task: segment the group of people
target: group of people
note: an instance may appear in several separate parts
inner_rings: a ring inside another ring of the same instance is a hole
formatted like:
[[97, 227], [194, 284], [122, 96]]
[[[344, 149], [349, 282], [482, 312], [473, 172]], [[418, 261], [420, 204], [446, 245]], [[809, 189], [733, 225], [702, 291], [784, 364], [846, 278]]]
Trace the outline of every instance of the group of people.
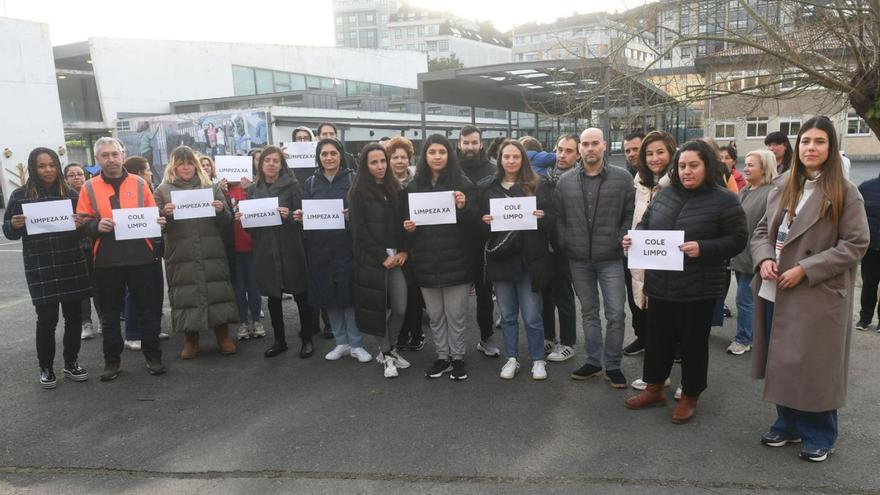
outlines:
[[[387, 379], [411, 366], [399, 351], [423, 348], [422, 311], [427, 315], [436, 358], [424, 376], [467, 380], [465, 335], [469, 292], [477, 296], [478, 351], [493, 358], [503, 353], [494, 341], [496, 301], [504, 344], [501, 379], [513, 379], [520, 370], [518, 318], [522, 318], [531, 378], [547, 379], [547, 361], [564, 362], [576, 355], [575, 295], [579, 299], [586, 355], [584, 364], [569, 374], [576, 381], [602, 375], [613, 388], [626, 388], [621, 356], [644, 353], [643, 376], [631, 384], [640, 392], [624, 402], [631, 410], [665, 405], [673, 363], [681, 362], [681, 387], [670, 419], [677, 424], [690, 421], [707, 386], [710, 327], [718, 321], [733, 270], [737, 283], [737, 332], [727, 351], [737, 356], [753, 348], [753, 375], [765, 379], [764, 398], [777, 405], [777, 418], [760, 442], [773, 447], [803, 441], [800, 457], [821, 462], [832, 452], [837, 433], [837, 409], [844, 405], [856, 265], [867, 252], [870, 236], [862, 194], [846, 178], [833, 125], [825, 116], [805, 121], [791, 151], [750, 151], [739, 173], [735, 145], [719, 148], [711, 138], [679, 144], [668, 132], [633, 133], [624, 140], [627, 169], [607, 164], [607, 144], [600, 128], [560, 136], [552, 153], [545, 152], [534, 138], [499, 140], [487, 157], [480, 129], [465, 125], [456, 146], [441, 134], [426, 137], [417, 158], [412, 142], [401, 136], [364, 146], [356, 158], [346, 152], [332, 123], [320, 124], [317, 137], [305, 126], [292, 131], [293, 141], [317, 141], [314, 170], [289, 169], [284, 147], [269, 146], [253, 153], [254, 181], [217, 181], [213, 161], [182, 145], [172, 151], [160, 185], [152, 191], [148, 164], [128, 157], [118, 140], [103, 137], [94, 144], [101, 173], [88, 181], [63, 169], [56, 153], [44, 147], [29, 156], [27, 184], [12, 194], [2, 227], [8, 239], [22, 238], [25, 273], [37, 316], [37, 349], [43, 387], [54, 387], [54, 333], [60, 305], [64, 320], [64, 375], [79, 382], [89, 376], [78, 362], [85, 298], [94, 295], [104, 337], [104, 382], [117, 378], [121, 369], [120, 314], [136, 326], [149, 373], [165, 373], [159, 342], [164, 262], [173, 331], [184, 334], [181, 359], [198, 357], [200, 333], [214, 333], [221, 354], [235, 354], [237, 340], [263, 337], [261, 302], [265, 296], [274, 339], [264, 356], [274, 358], [288, 349], [281, 298], [291, 293], [298, 307], [302, 359], [312, 356], [322, 320], [328, 322], [336, 345], [324, 357], [331, 362], [349, 356], [361, 362], [379, 361]], [[629, 230], [684, 231], [682, 271], [628, 269]], [[75, 208], [76, 231], [27, 236], [21, 203], [68, 198]], [[163, 239], [116, 240], [114, 233], [114, 208], [158, 207]], [[537, 230], [494, 231], [490, 205], [493, 199], [534, 197]], [[454, 204], [455, 223], [421, 225], [408, 214], [412, 193], [448, 192]], [[342, 199], [345, 229], [304, 230], [302, 200]], [[172, 191], [211, 189], [215, 216], [176, 221]], [[280, 226], [243, 228], [239, 201], [277, 197]], [[629, 302], [636, 339], [624, 347], [625, 301]], [[859, 322], [869, 325], [873, 305]]]

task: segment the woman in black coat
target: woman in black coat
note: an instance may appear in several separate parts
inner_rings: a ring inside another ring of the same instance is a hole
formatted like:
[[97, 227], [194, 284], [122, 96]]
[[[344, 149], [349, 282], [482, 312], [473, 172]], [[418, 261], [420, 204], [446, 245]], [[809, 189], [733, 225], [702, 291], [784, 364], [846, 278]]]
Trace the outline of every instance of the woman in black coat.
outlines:
[[501, 328], [504, 336], [507, 359], [500, 372], [501, 379], [513, 379], [519, 370], [518, 351], [518, 318], [521, 313], [527, 336], [529, 357], [532, 361], [531, 375], [534, 380], [543, 380], [547, 378], [546, 365], [544, 358], [544, 330], [542, 314], [543, 299], [542, 292], [552, 279], [552, 261], [549, 254], [545, 225], [544, 210], [548, 202], [547, 191], [542, 179], [537, 176], [531, 166], [525, 149], [519, 141], [510, 139], [501, 144], [497, 159], [497, 173], [482, 192], [481, 208], [483, 221], [488, 228], [495, 220], [490, 213], [491, 199], [536, 196], [536, 210], [522, 213], [537, 216], [538, 230], [490, 232], [484, 255], [484, 276], [493, 284], [501, 317]]
[[[384, 377], [391, 378], [398, 376], [398, 369], [409, 368], [409, 362], [402, 358], [395, 347], [405, 316], [407, 305], [407, 283], [402, 268], [409, 256], [404, 246], [404, 233], [399, 215], [399, 201], [400, 185], [388, 168], [388, 154], [381, 145], [373, 143], [364, 147], [359, 156], [357, 173], [349, 194], [350, 216], [354, 250], [354, 261], [355, 318], [358, 328], [364, 333], [378, 337], [380, 341], [377, 360], [384, 365]], [[387, 310], [389, 301], [391, 310], [389, 317]]]
[[[727, 286], [725, 262], [745, 248], [748, 237], [745, 214], [736, 196], [716, 183], [721, 170], [717, 156], [707, 144], [701, 141], [691, 141], [682, 146], [675, 156], [670, 175], [670, 185], [657, 194], [637, 226], [638, 230], [684, 230], [684, 243], [677, 247], [684, 253], [683, 271], [646, 270], [644, 291], [648, 300], [646, 351], [644, 369], [645, 390], [625, 402], [627, 408], [636, 409], [666, 405], [663, 387], [674, 363], [676, 344], [681, 346], [683, 396], [672, 412], [672, 422], [687, 423], [695, 414], [697, 398], [706, 388], [708, 365], [708, 339], [715, 302]], [[625, 250], [631, 246], [631, 238], [625, 235], [622, 244]]]
[[[298, 182], [288, 167], [283, 151], [279, 147], [269, 146], [259, 156], [259, 172], [255, 181], [247, 190], [248, 199], [277, 197], [282, 224], [277, 226], [246, 229], [252, 239], [257, 278], [261, 294], [268, 298], [268, 307], [274, 335], [274, 344], [264, 352], [265, 357], [274, 357], [288, 350], [286, 339], [281, 300], [283, 292], [293, 294], [298, 310], [301, 327], [300, 336], [302, 343], [300, 358], [309, 358], [313, 353], [312, 337], [316, 330], [312, 320], [311, 308], [307, 305], [305, 252], [303, 245], [301, 226], [293, 221], [291, 212], [301, 207], [302, 193]], [[242, 215], [237, 211], [235, 218], [239, 222]]]
[[[438, 378], [448, 372], [453, 380], [467, 380], [467, 372], [463, 360], [465, 353], [464, 335], [468, 303], [468, 290], [473, 280], [469, 251], [470, 238], [477, 221], [477, 196], [475, 188], [463, 173], [451, 144], [444, 136], [436, 134], [428, 137], [424, 142], [414, 180], [407, 187], [402, 203], [402, 210], [405, 214], [404, 228], [411, 244], [410, 256], [417, 282], [422, 291], [438, 358], [426, 372], [427, 378]], [[426, 192], [446, 192], [454, 198], [456, 223], [418, 226], [409, 216], [409, 195]]]
[[[309, 304], [314, 308], [326, 309], [337, 346], [324, 356], [328, 360], [336, 361], [345, 356], [350, 356], [364, 363], [371, 361], [372, 357], [363, 347], [363, 338], [355, 320], [355, 312], [352, 286], [353, 248], [350, 227], [347, 222], [345, 229], [311, 230], [305, 231], [306, 249], [309, 269], [308, 278]], [[328, 138], [318, 142], [316, 149], [316, 169], [313, 175], [306, 180], [303, 190], [303, 199], [314, 200], [343, 199], [343, 213], [347, 212], [348, 193], [353, 181], [354, 171], [343, 166], [344, 152], [341, 144], [336, 139]], [[303, 215], [302, 210], [298, 210], [293, 214], [296, 221], [301, 223]]]
[[[62, 171], [58, 155], [49, 148], [36, 148], [30, 154], [28, 160], [28, 178], [26, 184], [12, 192], [4, 217], [3, 232], [7, 239], [13, 240], [22, 239], [22, 251], [26, 278], [31, 298], [37, 314], [36, 333], [36, 344], [40, 370], [40, 382], [42, 387], [47, 389], [56, 388], [56, 379], [53, 368], [55, 353], [55, 342], [54, 333], [58, 322], [59, 304], [64, 318], [64, 375], [74, 381], [85, 381], [88, 377], [88, 372], [77, 364], [81, 341], [81, 301], [90, 295], [91, 289], [85, 257], [81, 245], [82, 235], [76, 230], [31, 235], [26, 232], [27, 217], [23, 214], [22, 204], [58, 200], [70, 200], [72, 212], [76, 210], [77, 193], [66, 185], [62, 177]], [[78, 228], [81, 224], [80, 217], [74, 214], [74, 223]]]

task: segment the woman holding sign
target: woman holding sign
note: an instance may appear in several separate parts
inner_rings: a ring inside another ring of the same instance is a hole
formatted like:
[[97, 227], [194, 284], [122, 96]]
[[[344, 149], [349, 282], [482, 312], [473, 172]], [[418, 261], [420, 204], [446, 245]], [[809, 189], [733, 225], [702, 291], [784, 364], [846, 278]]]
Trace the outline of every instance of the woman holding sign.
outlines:
[[[461, 170], [455, 151], [449, 141], [443, 135], [433, 134], [425, 140], [417, 167], [415, 178], [406, 188], [402, 203], [402, 210], [407, 217], [402, 226], [408, 232], [412, 248], [410, 254], [416, 279], [424, 297], [438, 360], [424, 373], [429, 378], [439, 378], [447, 372], [452, 380], [464, 380], [468, 377], [464, 362], [465, 348], [464, 335], [467, 311], [468, 291], [473, 279], [468, 247], [470, 243], [468, 234], [478, 220], [476, 189]], [[443, 193], [444, 203], [435, 205], [420, 203], [418, 195], [423, 193]], [[439, 214], [443, 223], [419, 225], [422, 218], [428, 219]]]
[[800, 128], [790, 170], [776, 181], [768, 196], [766, 213], [755, 230], [751, 244], [752, 260], [761, 278], [761, 286], [756, 299], [752, 370], [755, 377], [765, 379], [763, 399], [776, 404], [777, 418], [761, 439], [762, 444], [772, 447], [803, 441], [799, 457], [816, 462], [824, 461], [833, 450], [838, 431], [837, 410], [845, 404], [856, 268], [869, 245], [870, 235], [862, 198], [856, 186], [845, 178], [838, 146], [837, 133], [828, 117], [820, 116], [806, 121]]
[[[316, 331], [312, 319], [312, 311], [307, 303], [305, 251], [303, 245], [301, 225], [294, 223], [291, 212], [301, 208], [302, 194], [299, 184], [288, 166], [283, 149], [270, 145], [260, 153], [258, 172], [255, 182], [247, 189], [248, 199], [277, 198], [279, 214], [282, 220], [281, 225], [245, 229], [251, 236], [256, 270], [260, 293], [268, 298], [267, 304], [274, 335], [274, 343], [263, 355], [268, 358], [274, 357], [288, 350], [282, 307], [282, 293], [293, 294], [298, 310], [301, 327], [300, 336], [302, 343], [300, 358], [309, 358], [313, 353], [312, 337]], [[240, 221], [242, 213], [236, 212], [236, 220]]]
[[[85, 381], [89, 374], [77, 363], [81, 340], [81, 300], [89, 296], [91, 288], [86, 261], [81, 246], [81, 234], [75, 229], [82, 224], [81, 216], [72, 214], [79, 196], [63, 181], [59, 155], [47, 148], [35, 148], [28, 157], [28, 179], [24, 186], [12, 192], [4, 216], [3, 232], [8, 240], [22, 239], [22, 252], [28, 289], [37, 314], [36, 331], [36, 343], [40, 372], [40, 383], [43, 388], [55, 388], [56, 382], [53, 366], [55, 355], [55, 329], [58, 323], [59, 305], [64, 318], [64, 375], [74, 381]], [[63, 200], [65, 204], [59, 204], [57, 215], [28, 218], [23, 212], [23, 204]], [[64, 225], [51, 229], [43, 229], [41, 234], [33, 233], [39, 224], [56, 223], [64, 219]]]
[[[309, 268], [308, 275], [308, 290], [310, 306], [327, 310], [336, 345], [324, 358], [336, 361], [348, 355], [364, 363], [372, 360], [372, 356], [364, 349], [363, 338], [356, 323], [352, 282], [353, 260], [352, 236], [348, 226], [340, 229], [307, 230], [304, 234]], [[343, 200], [343, 210], [339, 214], [347, 213], [347, 199], [352, 183], [354, 171], [344, 166], [344, 150], [337, 139], [327, 138], [319, 141], [316, 148], [316, 169], [313, 175], [307, 179], [303, 189], [303, 200]], [[303, 221], [304, 213], [301, 209], [294, 212], [294, 218], [298, 223]]]
[[[507, 216], [519, 217], [530, 216], [537, 217], [537, 230], [512, 230], [491, 232], [485, 248], [485, 277], [492, 282], [501, 316], [501, 328], [504, 336], [507, 359], [500, 372], [501, 379], [512, 379], [519, 372], [518, 351], [518, 317], [520, 313], [526, 330], [529, 357], [532, 361], [531, 375], [534, 380], [543, 380], [547, 378], [546, 365], [544, 358], [544, 330], [542, 312], [543, 297], [542, 292], [552, 280], [552, 266], [545, 227], [544, 210], [549, 200], [544, 182], [532, 169], [525, 148], [519, 141], [510, 139], [502, 143], [499, 150], [496, 175], [488, 186], [482, 190], [482, 220], [487, 226], [500, 223]], [[529, 211], [520, 211], [521, 204], [506, 203], [500, 218], [492, 215], [491, 204], [495, 199], [536, 197], [536, 209]]]
[[[387, 151], [381, 145], [375, 143], [366, 145], [361, 151], [358, 162], [358, 171], [349, 193], [351, 209], [350, 217], [354, 245], [354, 260], [355, 316], [357, 327], [365, 333], [376, 336], [380, 341], [380, 351], [377, 360], [384, 365], [384, 377], [391, 378], [398, 376], [398, 369], [407, 369], [410, 365], [398, 352], [395, 345], [403, 324], [407, 306], [407, 282], [402, 269], [408, 257], [404, 244], [405, 233], [399, 220], [399, 201], [400, 185], [389, 168]], [[390, 317], [386, 314], [389, 301], [391, 309]]]
[[[707, 386], [709, 332], [715, 303], [725, 287], [725, 261], [745, 248], [748, 237], [745, 214], [736, 196], [717, 184], [721, 169], [716, 153], [703, 141], [691, 141], [682, 146], [675, 156], [670, 176], [670, 186], [663, 189], [655, 196], [637, 226], [638, 230], [661, 231], [684, 231], [684, 242], [678, 246], [643, 246], [636, 249], [678, 250], [683, 253], [683, 271], [646, 269], [644, 290], [648, 304], [644, 372], [645, 390], [625, 402], [626, 408], [637, 409], [665, 405], [664, 383], [669, 376], [675, 357], [676, 345], [680, 345], [683, 391], [681, 400], [672, 411], [672, 422], [685, 423], [695, 415], [697, 399]], [[633, 243], [629, 235], [623, 237], [622, 246], [628, 250]]]
[[[173, 331], [186, 334], [180, 359], [193, 359], [199, 355], [199, 333], [213, 330], [221, 354], [235, 354], [236, 348], [229, 334], [228, 324], [237, 322], [237, 308], [231, 286], [230, 272], [221, 232], [231, 223], [231, 216], [218, 185], [212, 183], [192, 149], [186, 146], [179, 146], [171, 152], [162, 183], [155, 192], [155, 199], [162, 215], [166, 218], [165, 243], [165, 257]], [[203, 190], [207, 199], [198, 199], [202, 204], [192, 201], [193, 195], [184, 193]], [[184, 212], [198, 209], [206, 211], [184, 216]]]

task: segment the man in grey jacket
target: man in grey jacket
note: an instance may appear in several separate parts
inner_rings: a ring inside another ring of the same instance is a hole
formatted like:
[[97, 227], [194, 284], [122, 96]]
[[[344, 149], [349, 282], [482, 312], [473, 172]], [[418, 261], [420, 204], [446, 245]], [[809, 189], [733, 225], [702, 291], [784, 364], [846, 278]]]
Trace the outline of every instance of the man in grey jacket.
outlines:
[[[602, 374], [604, 360], [604, 375], [613, 388], [626, 388], [627, 382], [620, 369], [625, 323], [624, 304], [626, 299], [621, 240], [631, 225], [634, 207], [634, 191], [632, 177], [626, 170], [606, 164], [603, 159], [607, 145], [601, 129], [589, 128], [581, 133], [579, 147], [582, 165], [564, 174], [560, 179], [554, 194], [555, 209], [557, 214], [557, 242], [569, 260], [572, 279], [581, 307], [587, 357], [585, 365], [571, 373], [571, 379], [582, 380]], [[601, 291], [607, 330], [604, 337], [599, 313], [599, 293]]]

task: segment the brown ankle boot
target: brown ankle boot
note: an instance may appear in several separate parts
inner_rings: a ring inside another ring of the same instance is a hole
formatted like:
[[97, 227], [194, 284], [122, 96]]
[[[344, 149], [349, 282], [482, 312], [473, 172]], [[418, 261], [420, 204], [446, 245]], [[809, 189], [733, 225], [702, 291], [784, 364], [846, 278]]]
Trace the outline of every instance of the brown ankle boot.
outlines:
[[682, 394], [681, 400], [677, 403], [672, 412], [671, 418], [673, 423], [680, 424], [685, 423], [692, 419], [695, 415], [696, 411], [697, 396], [690, 396]]
[[184, 360], [197, 358], [199, 351], [199, 334], [196, 332], [186, 332], [184, 339], [184, 346], [179, 357]]
[[662, 383], [648, 383], [646, 389], [637, 395], [630, 398], [625, 401], [625, 406], [630, 409], [642, 409], [651, 407], [666, 406], [666, 397], [664, 396], [663, 389], [664, 384]]
[[237, 350], [235, 345], [229, 337], [228, 325], [222, 325], [214, 329], [215, 334], [219, 348], [220, 354], [227, 355], [235, 354]]

